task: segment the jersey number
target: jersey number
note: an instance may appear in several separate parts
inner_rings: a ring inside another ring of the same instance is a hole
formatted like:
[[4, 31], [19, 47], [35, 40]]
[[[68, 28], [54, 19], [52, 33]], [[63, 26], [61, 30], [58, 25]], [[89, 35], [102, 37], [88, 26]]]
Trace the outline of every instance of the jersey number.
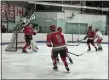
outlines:
[[61, 37], [59, 37], [61, 36], [57, 34], [56, 37], [59, 43], [63, 42], [62, 41]]

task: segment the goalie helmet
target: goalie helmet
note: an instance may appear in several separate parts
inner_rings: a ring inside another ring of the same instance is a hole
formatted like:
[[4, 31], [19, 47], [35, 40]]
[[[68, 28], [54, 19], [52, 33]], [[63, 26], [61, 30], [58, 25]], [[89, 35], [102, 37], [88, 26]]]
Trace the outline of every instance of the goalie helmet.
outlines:
[[62, 27], [58, 27], [57, 30], [60, 32], [62, 32]]
[[22, 18], [21, 20], [24, 24], [25, 22], [26, 24], [27, 20], [26, 18]]
[[56, 26], [55, 25], [51, 25], [50, 27], [49, 25], [49, 29], [52, 31], [55, 31], [56, 30]]

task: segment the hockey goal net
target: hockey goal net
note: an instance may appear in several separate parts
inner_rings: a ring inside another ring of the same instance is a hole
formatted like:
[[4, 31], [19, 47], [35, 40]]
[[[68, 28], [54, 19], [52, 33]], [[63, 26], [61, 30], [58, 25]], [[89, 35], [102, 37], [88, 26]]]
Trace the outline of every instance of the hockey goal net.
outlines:
[[[36, 9], [35, 4], [32, 9], [31, 8], [30, 13], [28, 13], [26, 17], [27, 20], [24, 25], [24, 22], [21, 21], [19, 24], [17, 24], [13, 31], [15, 32], [12, 33], [12, 37], [10, 42], [8, 46], [6, 47], [5, 51], [17, 51], [18, 49], [22, 49], [24, 45], [25, 41], [25, 37], [23, 31], [23, 26], [28, 24], [31, 20], [35, 19], [34, 13], [35, 11], [35, 7]], [[21, 32], [22, 32], [22, 33], [21, 34]]]
[[24, 41], [25, 43], [24, 34], [22, 33], [13, 32], [12, 35], [12, 36], [11, 40], [9, 44], [6, 48], [5, 51], [17, 51], [18, 49], [22, 49], [23, 47]]
[[24, 36], [24, 33], [19, 33], [22, 32], [23, 28], [22, 23], [19, 24], [15, 26], [17, 27], [15, 28], [13, 34], [12, 32], [12, 36], [9, 44], [6, 48], [5, 51], [18, 51], [16, 50], [20, 48], [20, 50], [23, 46], [24, 45], [20, 46], [22, 45], [20, 44], [25, 42]]

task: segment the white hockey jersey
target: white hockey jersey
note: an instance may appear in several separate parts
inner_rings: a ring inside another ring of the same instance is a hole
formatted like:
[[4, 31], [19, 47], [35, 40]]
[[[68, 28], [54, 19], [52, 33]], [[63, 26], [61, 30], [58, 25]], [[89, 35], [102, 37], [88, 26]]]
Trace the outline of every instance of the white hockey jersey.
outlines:
[[96, 37], [99, 39], [103, 39], [103, 36], [101, 32], [99, 31], [96, 32]]

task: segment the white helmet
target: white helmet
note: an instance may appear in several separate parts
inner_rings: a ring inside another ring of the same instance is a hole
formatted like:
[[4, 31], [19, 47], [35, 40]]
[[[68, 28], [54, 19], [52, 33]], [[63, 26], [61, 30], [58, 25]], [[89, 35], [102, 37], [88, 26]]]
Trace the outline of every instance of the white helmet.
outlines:
[[25, 22], [26, 24], [27, 20], [26, 18], [22, 18], [21, 20], [24, 24]]

